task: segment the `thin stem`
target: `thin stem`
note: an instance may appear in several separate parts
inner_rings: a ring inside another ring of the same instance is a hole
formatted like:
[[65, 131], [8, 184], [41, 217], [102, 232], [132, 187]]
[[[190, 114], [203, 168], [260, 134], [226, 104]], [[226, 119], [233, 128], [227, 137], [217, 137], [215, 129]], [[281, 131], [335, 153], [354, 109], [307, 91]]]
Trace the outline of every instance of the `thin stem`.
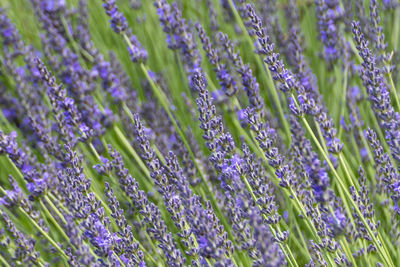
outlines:
[[70, 243], [69, 237], [66, 234], [62, 228], [59, 224], [51, 214], [50, 212], [41, 200], [39, 200], [39, 204], [42, 208], [46, 215], [46, 217], [48, 217], [55, 226], [60, 233], [67, 242]]
[[387, 62], [387, 67], [389, 70], [387, 74], [389, 80], [392, 93], [395, 99], [396, 105], [398, 110], [400, 110], [400, 102], [398, 96], [397, 90], [392, 77], [392, 73], [391, 73], [389, 64]]
[[61, 255], [64, 259], [68, 261], [68, 257], [65, 253], [51, 237], [39, 226], [35, 220], [31, 218], [29, 214], [24, 211], [21, 207], [18, 207], [18, 210], [26, 216], [29, 220], [39, 231], [52, 245]]
[[11, 267], [6, 260], [5, 260], [1, 254], [0, 255], [0, 262], [6, 267]]
[[[44, 198], [48, 204], [49, 204], [52, 209], [63, 222], [65, 224], [67, 224], [67, 222], [64, 217], [59, 210], [54, 204], [48, 197], [47, 195], [44, 195]], [[49, 195], [52, 196], [52, 194]]]
[[95, 156], [98, 161], [101, 162], [101, 160], [100, 156], [97, 151], [94, 147], [92, 143], [90, 142], [88, 142], [88, 145], [91, 151]]

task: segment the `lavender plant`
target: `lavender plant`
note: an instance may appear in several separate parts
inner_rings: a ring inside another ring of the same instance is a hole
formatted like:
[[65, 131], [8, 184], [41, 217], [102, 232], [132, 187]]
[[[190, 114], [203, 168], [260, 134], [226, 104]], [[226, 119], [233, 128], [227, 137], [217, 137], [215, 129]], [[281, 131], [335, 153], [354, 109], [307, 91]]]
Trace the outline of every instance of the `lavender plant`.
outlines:
[[400, 116], [399, 87], [400, 6], [398, 1], [354, 0], [200, 0], [196, 1], [176, 0], [131, 1], [115, 0], [0, 0], [0, 266], [237, 266], [400, 266], [400, 162]]

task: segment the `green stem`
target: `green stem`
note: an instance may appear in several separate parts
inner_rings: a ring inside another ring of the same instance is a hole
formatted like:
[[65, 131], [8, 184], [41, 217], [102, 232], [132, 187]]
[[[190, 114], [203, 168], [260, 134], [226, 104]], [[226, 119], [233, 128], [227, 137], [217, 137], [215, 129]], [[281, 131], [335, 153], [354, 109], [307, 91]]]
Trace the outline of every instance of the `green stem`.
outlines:
[[[300, 237], [301, 245], [296, 238], [291, 239], [294, 240], [296, 243], [301, 252], [304, 252], [304, 250], [306, 254], [305, 257], [307, 259], [311, 259], [311, 256], [307, 248], [308, 247], [302, 232], [300, 229], [299, 225], [298, 225], [297, 221], [294, 221], [294, 224], [297, 232]], [[284, 220], [282, 220], [282, 224], [287, 228], [289, 228], [289, 227]], [[290, 209], [292, 210], [292, 206]], [[293, 218], [290, 219], [294, 220]]]
[[[49, 204], [52, 209], [63, 222], [65, 224], [67, 224], [67, 222], [64, 217], [59, 210], [54, 204], [48, 197], [47, 195], [44, 195], [44, 198], [48, 204]], [[52, 196], [52, 195], [49, 191], [50, 196]]]
[[6, 260], [5, 260], [1, 254], [0, 255], [0, 262], [6, 267], [11, 267]]
[[50, 212], [41, 200], [39, 200], [39, 204], [43, 210], [46, 215], [46, 217], [50, 219], [51, 221], [55, 226], [60, 233], [67, 242], [70, 243], [70, 239], [69, 238], [59, 224], [51, 214]]
[[21, 207], [18, 207], [18, 210], [25, 215], [28, 219], [39, 231], [52, 245], [61, 255], [66, 261], [68, 261], [68, 257], [65, 253], [51, 237], [37, 224], [35, 220], [31, 218], [29, 214], [24, 211]]
[[400, 102], [398, 97], [398, 93], [397, 92], [396, 87], [393, 80], [391, 70], [390, 72], [390, 67], [391, 66], [387, 65], [387, 68], [389, 68], [389, 71], [387, 75], [389, 80], [392, 93], [395, 99], [396, 105], [398, 110], [400, 110]]

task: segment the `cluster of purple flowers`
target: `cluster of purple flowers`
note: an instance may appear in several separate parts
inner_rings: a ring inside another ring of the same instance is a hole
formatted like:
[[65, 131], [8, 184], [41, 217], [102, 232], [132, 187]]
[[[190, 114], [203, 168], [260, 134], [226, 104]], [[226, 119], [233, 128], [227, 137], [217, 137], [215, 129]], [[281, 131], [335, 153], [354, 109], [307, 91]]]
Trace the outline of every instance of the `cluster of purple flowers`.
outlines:
[[116, 4], [115, 0], [103, 0], [104, 4], [103, 5], [107, 15], [110, 17], [110, 21], [111, 27], [116, 33], [121, 34], [130, 41], [131, 46], [128, 46], [128, 50], [132, 61], [135, 62], [145, 62], [148, 56], [147, 52], [134, 34], [132, 34], [131, 30], [128, 25], [125, 16], [119, 10]]
[[[100, 3], [78, 0], [77, 7], [64, 0], [25, 0], [37, 25], [27, 25], [36, 31], [20, 33], [13, 23], [21, 19], [16, 13], [9, 17], [14, 4], [0, 12], [0, 266], [268, 266], [395, 266], [399, 264], [400, 217], [400, 109], [397, 93], [399, 56], [397, 50], [399, 33], [385, 28], [386, 23], [393, 23], [398, 31], [400, 7], [395, 1], [370, 0], [368, 16], [362, 1], [317, 0], [309, 5], [293, 1], [204, 0], [195, 2], [179, 0], [130, 1], [129, 5], [116, 0], [104, 0]], [[302, 15], [316, 15], [315, 25], [306, 32], [304, 27], [314, 21]], [[98, 19], [106, 22], [108, 32], [96, 31], [104, 26]], [[96, 14], [98, 5], [105, 14]], [[319, 46], [323, 47], [322, 54], [314, 49]], [[128, 50], [118, 50], [124, 44]]]
[[338, 28], [339, 21], [343, 15], [344, 11], [340, 5], [340, 1], [336, 0], [316, 0], [315, 2], [318, 19], [319, 36], [324, 47], [324, 51], [323, 55], [328, 63], [330, 64], [340, 58], [341, 49], [340, 46], [340, 32]]

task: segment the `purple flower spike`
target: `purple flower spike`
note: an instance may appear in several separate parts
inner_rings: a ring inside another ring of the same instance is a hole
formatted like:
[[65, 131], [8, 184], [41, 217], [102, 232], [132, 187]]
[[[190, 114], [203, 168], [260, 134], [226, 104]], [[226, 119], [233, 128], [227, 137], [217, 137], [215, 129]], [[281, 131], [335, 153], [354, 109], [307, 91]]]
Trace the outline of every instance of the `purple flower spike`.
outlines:
[[206, 53], [210, 63], [215, 67], [214, 70], [216, 73], [222, 90], [226, 95], [231, 96], [237, 93], [237, 88], [235, 81], [228, 71], [225, 65], [221, 63], [221, 60], [218, 49], [212, 47], [212, 44], [209, 37], [207, 36], [203, 27], [197, 22], [195, 26], [203, 46], [203, 48]]
[[111, 18], [110, 23], [111, 27], [116, 33], [125, 35], [128, 39], [130, 43], [128, 46], [128, 50], [132, 61], [135, 62], [146, 62], [148, 56], [147, 52], [141, 44], [135, 35], [133, 35], [131, 30], [129, 27], [126, 19], [122, 12], [119, 11], [118, 7], [115, 2], [115, 0], [103, 0], [104, 4], [103, 5], [107, 15]]
[[316, 7], [318, 19], [319, 38], [320, 38], [324, 46], [324, 51], [323, 55], [326, 60], [329, 64], [333, 63], [340, 57], [341, 49], [339, 46], [339, 35], [337, 23], [339, 19], [343, 16], [343, 10], [340, 5], [340, 0], [315, 0]]
[[385, 81], [382, 70], [376, 64], [376, 57], [372, 52], [368, 46], [368, 42], [361, 31], [360, 24], [357, 22], [353, 22], [353, 32], [359, 54], [363, 60], [362, 67], [360, 74], [368, 94], [368, 98], [376, 115], [386, 134], [386, 140], [390, 147], [394, 159], [400, 162], [400, 133], [399, 135], [400, 127], [400, 117], [399, 113], [395, 111], [391, 103], [390, 93]]
[[119, 11], [117, 6], [115, 2], [115, 0], [105, 0], [102, 2], [104, 2], [103, 6], [105, 10], [107, 15], [111, 18], [110, 20], [111, 28], [117, 33], [121, 33], [125, 32], [128, 28], [128, 25], [126, 19], [123, 14]]

